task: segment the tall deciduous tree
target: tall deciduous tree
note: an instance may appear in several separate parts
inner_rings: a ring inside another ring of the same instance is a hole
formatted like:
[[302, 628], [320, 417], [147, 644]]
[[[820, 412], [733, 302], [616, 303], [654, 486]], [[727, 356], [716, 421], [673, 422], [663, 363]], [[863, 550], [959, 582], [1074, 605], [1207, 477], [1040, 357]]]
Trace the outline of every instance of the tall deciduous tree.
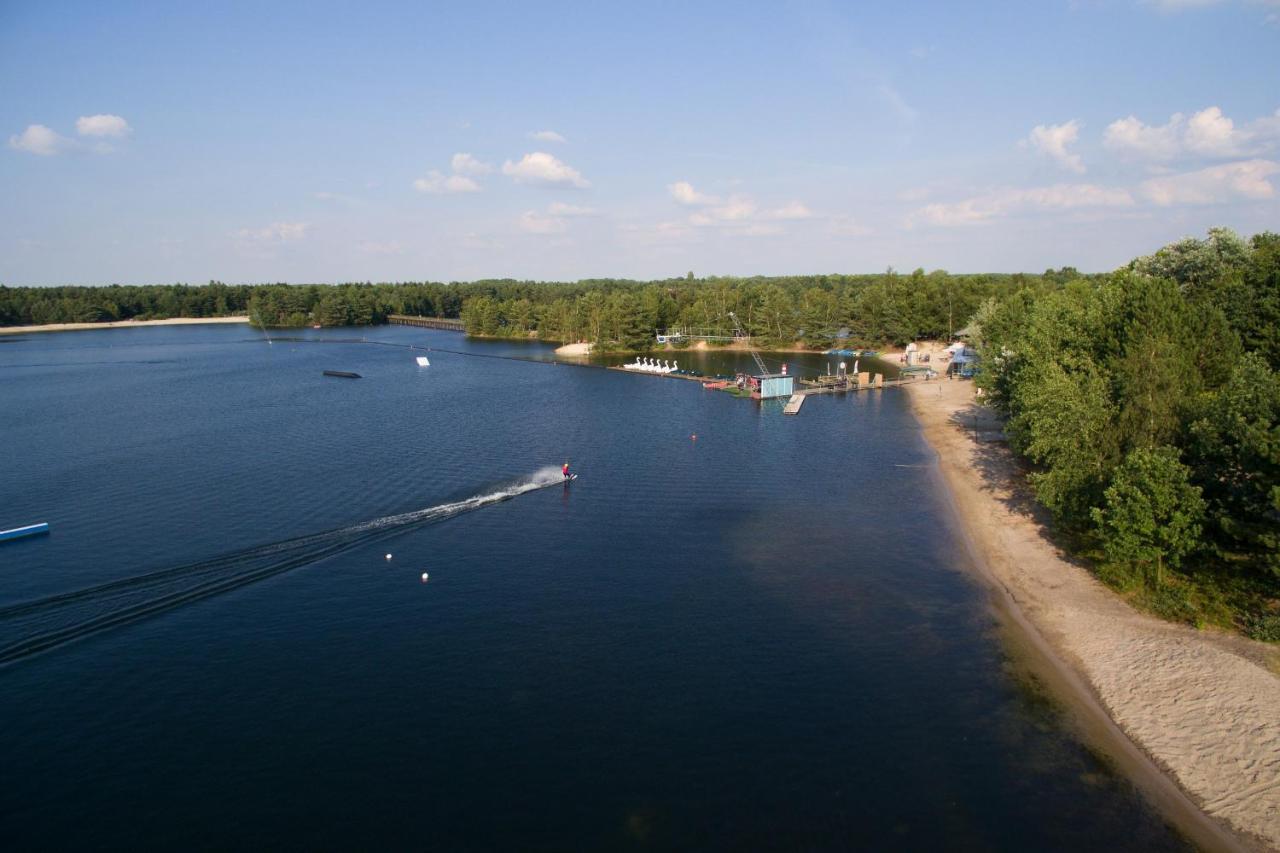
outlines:
[[1142, 448], [1132, 451], [1117, 469], [1111, 485], [1105, 490], [1105, 508], [1095, 508], [1092, 513], [1109, 560], [1143, 566], [1154, 565], [1156, 585], [1163, 583], [1163, 566], [1166, 561], [1174, 567], [1198, 546], [1205, 506], [1200, 489], [1190, 483], [1190, 470], [1180, 462], [1176, 448], [1166, 446], [1152, 449]]
[[1202, 400], [1200, 417], [1190, 425], [1189, 458], [1196, 483], [1202, 487], [1207, 503], [1208, 531], [1223, 550], [1244, 556], [1260, 570], [1280, 579], [1280, 378], [1256, 352], [1244, 356], [1227, 385], [1217, 394]]

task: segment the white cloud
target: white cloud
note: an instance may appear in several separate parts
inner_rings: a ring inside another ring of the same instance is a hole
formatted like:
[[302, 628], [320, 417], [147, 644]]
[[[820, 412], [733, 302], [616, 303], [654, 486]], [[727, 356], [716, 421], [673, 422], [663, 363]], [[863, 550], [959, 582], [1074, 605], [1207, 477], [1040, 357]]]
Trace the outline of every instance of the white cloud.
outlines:
[[1271, 116], [1265, 116], [1254, 121], [1251, 126], [1254, 133], [1263, 140], [1273, 141], [1280, 138], [1280, 109], [1277, 109]]
[[800, 220], [812, 218], [814, 215], [810, 209], [800, 201], [792, 201], [782, 207], [771, 210], [766, 213], [767, 218], [779, 220]]
[[672, 247], [681, 245], [701, 243], [703, 235], [684, 221], [670, 220], [651, 224], [624, 224], [620, 226], [620, 232], [627, 241], [638, 245], [660, 247]]
[[1135, 203], [1128, 190], [1102, 187], [1090, 184], [1059, 184], [1048, 187], [998, 190], [979, 196], [953, 203], [938, 203], [927, 205], [911, 214], [907, 221], [908, 228], [920, 222], [946, 227], [980, 224], [1023, 210], [1066, 210], [1085, 207], [1128, 207]]
[[720, 221], [739, 221], [752, 218], [757, 210], [757, 205], [752, 199], [741, 195], [734, 195], [729, 198], [724, 205], [713, 207], [708, 210], [709, 218]]
[[508, 160], [503, 165], [502, 172], [518, 182], [549, 186], [584, 188], [590, 187], [589, 182], [576, 170], [546, 152], [533, 152], [524, 155], [518, 163]]
[[1165, 161], [1175, 158], [1181, 148], [1179, 139], [1184, 122], [1183, 114], [1175, 113], [1167, 124], [1160, 126], [1148, 126], [1132, 115], [1112, 122], [1104, 132], [1104, 147], [1125, 154], [1131, 154], [1148, 160]]
[[490, 174], [493, 170], [493, 165], [481, 161], [468, 153], [455, 153], [451, 159], [451, 168], [455, 174], [476, 176]]
[[951, 227], [982, 223], [990, 220], [996, 214], [981, 204], [979, 200], [973, 199], [951, 204], [937, 203], [925, 206], [907, 219], [907, 226], [912, 227], [919, 221], [943, 227]]
[[567, 142], [564, 136], [552, 130], [543, 130], [539, 131], [532, 131], [527, 134], [529, 138], [540, 141], [548, 142], [563, 143]]
[[543, 235], [564, 233], [567, 229], [567, 224], [563, 218], [539, 214], [538, 212], [530, 210], [521, 215], [518, 222], [518, 227], [524, 232]]
[[1104, 134], [1104, 145], [1110, 149], [1152, 161], [1165, 162], [1187, 155], [1228, 158], [1256, 154], [1272, 146], [1280, 136], [1280, 110], [1239, 127], [1216, 106], [1211, 106], [1193, 114], [1189, 120], [1181, 113], [1174, 113], [1166, 124], [1157, 126], [1147, 125], [1132, 115], [1111, 123]]
[[481, 192], [481, 187], [471, 176], [485, 175], [493, 171], [493, 166], [478, 159], [466, 152], [458, 152], [451, 157], [450, 166], [453, 174], [447, 176], [438, 170], [430, 170], [426, 177], [415, 179], [412, 184], [417, 191], [429, 194], [456, 194]]
[[1224, 115], [1218, 107], [1212, 106], [1193, 115], [1187, 125], [1185, 136], [1186, 145], [1191, 151], [1209, 156], [1237, 156], [1244, 152], [1249, 135], [1236, 130], [1233, 121]]
[[310, 226], [306, 223], [281, 221], [273, 223], [262, 228], [252, 229], [247, 228], [236, 231], [233, 236], [248, 243], [259, 244], [276, 244], [296, 241], [304, 238]]
[[534, 210], [525, 211], [518, 219], [518, 228], [526, 233], [547, 235], [565, 233], [569, 227], [568, 219], [598, 216], [596, 209], [556, 201], [549, 204], [545, 214]]
[[1208, 204], [1225, 202], [1240, 197], [1255, 199], [1269, 199], [1275, 197], [1275, 190], [1268, 178], [1280, 172], [1280, 164], [1268, 160], [1255, 159], [1246, 161], [1218, 165], [1191, 172], [1149, 179], [1142, 184], [1142, 193], [1157, 206], [1184, 204]]
[[436, 170], [431, 170], [425, 178], [420, 178], [413, 181], [413, 186], [417, 191], [429, 194], [451, 194], [479, 192], [481, 188], [475, 181], [468, 177], [461, 175], [444, 175]]
[[548, 213], [554, 216], [577, 217], [587, 217], [596, 216], [598, 212], [593, 208], [569, 204], [557, 201], [550, 204], [548, 208]]
[[9, 147], [41, 156], [50, 156], [55, 154], [61, 149], [67, 146], [69, 142], [51, 129], [43, 125], [37, 124], [32, 124], [25, 129], [22, 134], [9, 136]]
[[1062, 167], [1082, 175], [1086, 169], [1080, 156], [1066, 149], [1078, 139], [1079, 127], [1075, 119], [1060, 125], [1037, 125], [1030, 134], [1028, 140], [1039, 152], [1050, 157]]
[[720, 201], [718, 197], [700, 193], [688, 182], [680, 181], [669, 185], [667, 188], [672, 197], [680, 204], [688, 206], [702, 206], [716, 204]]
[[76, 122], [76, 129], [79, 134], [84, 136], [105, 137], [123, 137], [129, 134], [132, 130], [125, 119], [117, 115], [105, 114], [79, 117]]
[[690, 226], [700, 229], [717, 229], [720, 233], [741, 236], [764, 236], [782, 233], [783, 227], [776, 222], [812, 219], [816, 215], [801, 201], [793, 200], [778, 208], [762, 209], [749, 195], [735, 194], [724, 198], [700, 192], [688, 181], [680, 181], [668, 185], [667, 189], [672, 198], [681, 205], [697, 208], [687, 218], [685, 227]]

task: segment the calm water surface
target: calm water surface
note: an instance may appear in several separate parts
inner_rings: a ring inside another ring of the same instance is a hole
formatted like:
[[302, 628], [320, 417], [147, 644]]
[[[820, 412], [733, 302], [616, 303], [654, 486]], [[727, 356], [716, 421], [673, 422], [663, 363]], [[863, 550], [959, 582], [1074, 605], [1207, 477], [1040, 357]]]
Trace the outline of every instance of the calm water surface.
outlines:
[[[0, 546], [0, 830], [16, 847], [578, 849], [1179, 849], [1184, 845], [1123, 781], [1113, 776], [1010, 676], [984, 595], [971, 580], [917, 427], [898, 393], [809, 399], [798, 418], [689, 383], [573, 367], [433, 352], [426, 370], [399, 343], [548, 358], [545, 346], [468, 342], [458, 335], [403, 328], [306, 332], [301, 342], [230, 326], [53, 333], [0, 343], [0, 528], [49, 520], [53, 535]], [[520, 492], [539, 470], [571, 459], [578, 482]], [[362, 380], [325, 379], [322, 369], [357, 370]]]

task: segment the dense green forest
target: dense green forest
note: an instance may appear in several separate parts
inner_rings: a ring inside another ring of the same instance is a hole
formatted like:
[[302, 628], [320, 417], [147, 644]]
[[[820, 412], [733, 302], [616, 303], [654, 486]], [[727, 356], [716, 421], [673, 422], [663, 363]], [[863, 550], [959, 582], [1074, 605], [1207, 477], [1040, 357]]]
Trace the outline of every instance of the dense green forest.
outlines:
[[250, 316], [256, 324], [277, 327], [299, 327], [317, 323], [328, 326], [380, 324], [390, 312], [457, 317], [468, 285], [452, 286], [442, 284], [228, 285], [215, 281], [199, 286], [181, 284], [137, 286], [0, 288], [0, 325], [17, 325], [190, 317]]
[[1038, 275], [951, 275], [944, 271], [882, 274], [733, 278], [675, 279], [651, 282], [587, 281], [568, 286], [549, 287], [510, 282], [493, 288], [493, 293], [470, 293], [461, 312], [469, 334], [518, 337], [534, 335], [549, 341], [588, 341], [608, 349], [633, 350], [651, 347], [656, 329], [680, 329], [727, 335], [732, 330], [731, 311], [760, 348], [805, 346], [825, 349], [838, 339], [860, 344], [903, 344], [914, 339], [943, 337], [961, 325], [985, 299], [1019, 290], [1046, 291], [1081, 276], [1070, 268]]
[[104, 322], [133, 319], [165, 319], [173, 317], [211, 317], [244, 315], [253, 286], [231, 286], [215, 282], [202, 286], [172, 285], [85, 287], [35, 287], [13, 288], [0, 285], [0, 326], [86, 322]]
[[1073, 281], [1052, 292], [1022, 290], [984, 303], [975, 314], [976, 339], [985, 362], [978, 380], [987, 401], [1005, 415], [1011, 446], [1033, 464], [1032, 487], [1077, 551], [1092, 557], [1102, 578], [1163, 615], [1190, 622], [1232, 625], [1257, 638], [1280, 641], [1280, 375], [1274, 370], [1280, 355], [1280, 235], [1264, 233], [1245, 241], [1231, 231], [1215, 228], [1206, 239], [1184, 239], [1103, 278]]
[[677, 278], [648, 282], [600, 279], [566, 283], [501, 280], [454, 283], [303, 285], [181, 285], [26, 288], [0, 288], [0, 325], [248, 315], [256, 324], [277, 327], [369, 325], [383, 323], [390, 313], [463, 318], [471, 335], [537, 338], [553, 341], [587, 340], [612, 350], [651, 348], [655, 330], [679, 327], [728, 334], [731, 330], [730, 311], [735, 312], [760, 347], [829, 346], [837, 339], [868, 345], [899, 344], [922, 337], [941, 337], [961, 325], [985, 299], [1017, 291], [1044, 292], [1081, 277], [1068, 268], [1039, 275], [951, 275], [943, 271], [881, 274], [734, 278]]

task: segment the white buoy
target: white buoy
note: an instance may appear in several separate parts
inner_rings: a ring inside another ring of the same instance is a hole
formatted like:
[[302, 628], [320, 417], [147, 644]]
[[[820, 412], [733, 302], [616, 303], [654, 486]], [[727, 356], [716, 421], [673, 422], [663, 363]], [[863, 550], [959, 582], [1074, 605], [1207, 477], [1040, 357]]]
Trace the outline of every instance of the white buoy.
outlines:
[[421, 574], [421, 581], [425, 583], [426, 582], [427, 582], [429, 578], [429, 574], [425, 572]]
[[392, 560], [392, 555], [391, 553], [387, 553], [384, 558], [388, 561]]

